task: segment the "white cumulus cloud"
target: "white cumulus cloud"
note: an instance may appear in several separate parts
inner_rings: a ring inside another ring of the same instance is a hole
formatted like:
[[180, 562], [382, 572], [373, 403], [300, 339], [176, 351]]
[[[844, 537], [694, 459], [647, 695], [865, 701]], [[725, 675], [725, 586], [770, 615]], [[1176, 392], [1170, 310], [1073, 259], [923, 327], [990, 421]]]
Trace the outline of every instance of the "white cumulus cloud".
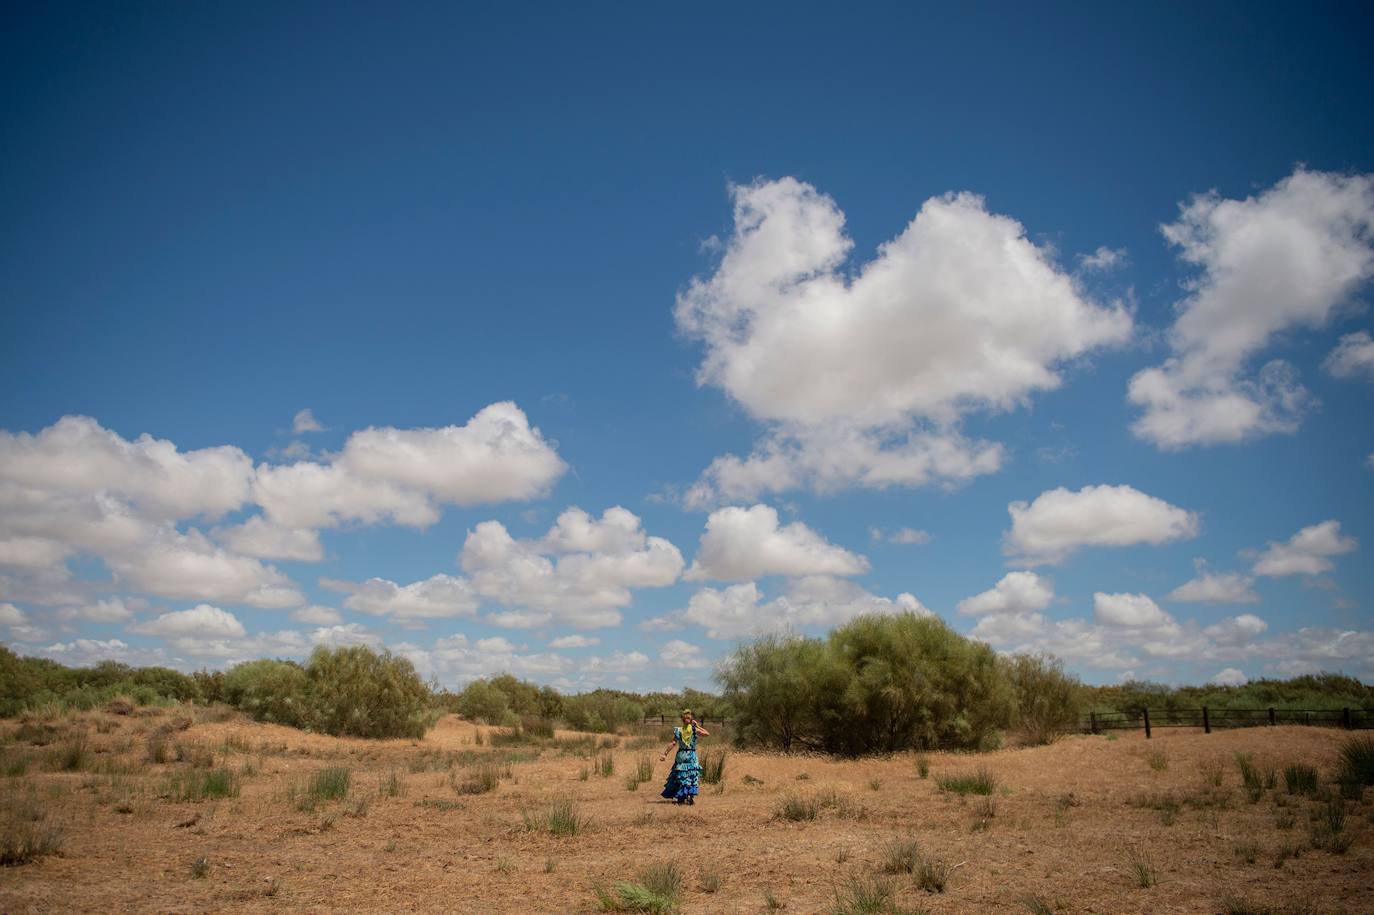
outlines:
[[1217, 573], [1199, 567], [1199, 575], [1176, 588], [1166, 596], [1167, 600], [1177, 602], [1227, 603], [1257, 603], [1260, 597], [1252, 590], [1253, 578], [1239, 573]]
[[1034, 565], [1059, 562], [1081, 547], [1090, 546], [1124, 547], [1139, 544], [1157, 545], [1196, 536], [1200, 527], [1197, 515], [1126, 485], [1083, 486], [1077, 493], [1061, 487], [1043, 493], [1031, 503], [1020, 501], [1008, 504], [1013, 526], [1006, 536], [1005, 552]]
[[991, 589], [960, 601], [956, 608], [959, 614], [981, 616], [992, 614], [1016, 614], [1043, 610], [1053, 601], [1054, 593], [1052, 584], [1049, 580], [1029, 571], [1018, 571], [1007, 574]]
[[928, 200], [907, 228], [850, 276], [843, 269], [853, 247], [836, 202], [802, 181], [788, 178], [733, 187], [735, 227], [713, 276], [695, 279], [676, 301], [677, 326], [706, 345], [697, 381], [719, 387], [770, 428], [759, 448], [746, 460], [727, 455], [709, 468], [688, 503], [708, 504], [715, 490], [725, 499], [750, 499], [761, 493], [804, 486], [821, 489], [956, 482], [996, 470], [1002, 459], [998, 445], [964, 440], [956, 425], [969, 411], [1010, 409], [1062, 384], [1059, 365], [1101, 346], [1127, 340], [1132, 322], [1124, 308], [1095, 305], [1012, 218], [989, 212], [981, 196], [956, 193]]
[[1162, 365], [1139, 372], [1130, 381], [1128, 397], [1145, 412], [1132, 426], [1133, 433], [1163, 449], [1243, 441], [1264, 434], [1295, 431], [1309, 398], [1289, 364], [1272, 360], [1253, 378], [1245, 376], [1245, 365], [1268, 347], [1277, 334], [1297, 327], [1323, 327], [1374, 272], [1374, 176], [1314, 172], [1300, 168], [1270, 189], [1244, 200], [1222, 199], [1216, 192], [1197, 196], [1181, 207], [1178, 221], [1161, 227], [1166, 238], [1179, 249], [1183, 262], [1200, 267], [1167, 337], [1173, 353]]
[[1144, 628], [1170, 628], [1176, 625], [1172, 617], [1164, 611], [1149, 597], [1143, 594], [1094, 592], [1094, 614], [1098, 621], [1106, 625], [1137, 629]]
[[141, 634], [168, 637], [185, 637], [211, 639], [241, 638], [247, 635], [243, 625], [231, 612], [206, 604], [201, 604], [187, 610], [164, 613], [152, 620], [129, 626], [130, 631]]
[[385, 579], [374, 577], [354, 586], [331, 582], [331, 585], [348, 587], [351, 591], [342, 603], [345, 608], [380, 616], [388, 616], [402, 620], [432, 619], [475, 616], [481, 600], [469, 581], [461, 577], [438, 574], [426, 579], [404, 585]]
[[749, 508], [733, 506], [719, 509], [710, 515], [693, 564], [684, 577], [689, 580], [741, 580], [773, 575], [799, 576], [825, 574], [842, 576], [860, 574], [869, 570], [868, 561], [863, 557], [832, 544], [800, 521], [781, 526], [776, 509], [759, 503]]
[[1333, 567], [1330, 557], [1352, 552], [1359, 546], [1355, 538], [1341, 535], [1339, 522], [1333, 519], [1303, 528], [1284, 543], [1270, 543], [1253, 565], [1255, 574], [1270, 577], [1278, 577], [1296, 574], [1315, 575], [1330, 571]]

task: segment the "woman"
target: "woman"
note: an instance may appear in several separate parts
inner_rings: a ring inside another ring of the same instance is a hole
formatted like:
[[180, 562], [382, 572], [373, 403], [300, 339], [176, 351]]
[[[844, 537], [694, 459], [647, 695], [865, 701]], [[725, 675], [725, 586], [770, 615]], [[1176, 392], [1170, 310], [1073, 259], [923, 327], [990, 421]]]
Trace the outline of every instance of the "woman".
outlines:
[[662, 793], [662, 797], [673, 799], [675, 803], [693, 805], [695, 797], [699, 791], [699, 779], [702, 770], [696, 754], [697, 736], [709, 736], [709, 732], [696, 721], [690, 709], [683, 709], [682, 714], [682, 727], [674, 727], [673, 740], [660, 756], [660, 761], [665, 760], [669, 751], [676, 747], [675, 760]]

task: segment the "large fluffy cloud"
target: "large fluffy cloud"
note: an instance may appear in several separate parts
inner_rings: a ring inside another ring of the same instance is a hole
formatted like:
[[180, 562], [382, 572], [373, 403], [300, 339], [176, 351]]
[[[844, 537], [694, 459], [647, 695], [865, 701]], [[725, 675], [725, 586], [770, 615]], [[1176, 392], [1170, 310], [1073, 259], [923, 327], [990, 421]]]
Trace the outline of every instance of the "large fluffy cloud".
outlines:
[[142, 634], [169, 637], [231, 638], [240, 638], [247, 635], [243, 625], [233, 614], [219, 608], [204, 603], [191, 609], [165, 613], [147, 622], [129, 626], [130, 631]]
[[1020, 571], [1007, 574], [993, 588], [960, 601], [956, 609], [960, 614], [982, 616], [993, 614], [1020, 613], [1040, 611], [1048, 607], [1054, 598], [1053, 586], [1049, 580], [1029, 571]]
[[690, 580], [743, 580], [772, 575], [800, 576], [811, 575], [853, 575], [866, 572], [870, 566], [865, 558], [832, 544], [800, 521], [781, 526], [776, 510], [769, 506], [760, 504], [748, 508], [726, 507], [713, 512], [708, 518], [695, 561], [684, 577]]
[[1061, 383], [1058, 366], [1064, 361], [1128, 337], [1132, 322], [1124, 310], [1091, 303], [1045, 250], [1030, 242], [1018, 221], [988, 211], [982, 198], [970, 193], [928, 199], [910, 225], [850, 278], [843, 269], [852, 247], [836, 202], [803, 182], [788, 178], [733, 187], [735, 228], [714, 275], [694, 280], [678, 299], [675, 312], [678, 327], [707, 346], [698, 382], [718, 386], [771, 429], [758, 451], [748, 459], [726, 458], [712, 466], [693, 496], [704, 503], [715, 488], [737, 498], [798, 486], [825, 488], [963, 479], [998, 468], [998, 446], [962, 439], [956, 424], [970, 410], [1012, 408]]
[[763, 593], [753, 581], [722, 588], [702, 588], [691, 597], [686, 608], [645, 622], [642, 627], [651, 630], [674, 628], [689, 624], [706, 628], [708, 637], [715, 639], [732, 639], [769, 632], [791, 630], [809, 626], [836, 626], [864, 613], [929, 612], [911, 593], [903, 593], [892, 599], [875, 596], [851, 581], [826, 575], [814, 575], [791, 580], [782, 594], [771, 600], [765, 600]]
[[1168, 600], [1180, 602], [1231, 603], [1257, 603], [1260, 597], [1252, 590], [1253, 578], [1239, 573], [1216, 573], [1200, 567], [1197, 576], [1176, 588], [1166, 596]]
[[1095, 592], [1093, 596], [1094, 604], [1094, 613], [1098, 621], [1106, 625], [1133, 629], [1150, 628], [1172, 629], [1176, 622], [1148, 596], [1143, 594]]
[[1007, 506], [1013, 523], [1004, 543], [1006, 552], [1031, 564], [1056, 563], [1083, 546], [1128, 546], [1138, 544], [1156, 545], [1196, 536], [1200, 525], [1197, 515], [1139, 491], [1128, 485], [1085, 486], [1076, 492], [1061, 487], [1043, 493], [1032, 502], [1014, 502]]
[[632, 601], [631, 588], [662, 587], [675, 583], [685, 566], [680, 551], [664, 538], [647, 536], [638, 517], [619, 506], [606, 510], [598, 520], [576, 507], [566, 510], [543, 538], [527, 540], [513, 538], [501, 522], [485, 521], [468, 534], [458, 560], [478, 593], [508, 609], [492, 618], [500, 624], [524, 628], [555, 621], [586, 628], [619, 624], [620, 610]]
[[1270, 543], [1255, 562], [1254, 573], [1272, 578], [1296, 574], [1315, 575], [1330, 571], [1333, 567], [1330, 557], [1352, 552], [1359, 546], [1355, 538], [1342, 535], [1339, 522], [1333, 519], [1303, 528], [1284, 543]]
[[1178, 221], [1161, 227], [1166, 238], [1179, 248], [1183, 261], [1200, 268], [1167, 338], [1174, 353], [1160, 366], [1139, 372], [1130, 382], [1129, 399], [1145, 411], [1132, 427], [1136, 435], [1164, 449], [1232, 442], [1297, 428], [1307, 396], [1290, 365], [1272, 360], [1254, 377], [1245, 377], [1245, 365], [1265, 349], [1277, 334], [1296, 327], [1322, 327], [1374, 272], [1374, 176], [1352, 176], [1299, 170], [1264, 192], [1244, 200], [1223, 199], [1215, 192], [1195, 197], [1182, 207]]

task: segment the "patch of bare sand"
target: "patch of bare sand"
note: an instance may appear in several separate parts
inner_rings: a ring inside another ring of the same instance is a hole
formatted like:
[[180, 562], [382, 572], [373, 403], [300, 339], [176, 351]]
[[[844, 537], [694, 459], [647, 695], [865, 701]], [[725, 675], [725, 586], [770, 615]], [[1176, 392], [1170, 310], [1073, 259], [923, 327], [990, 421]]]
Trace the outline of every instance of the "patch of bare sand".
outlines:
[[[930, 753], [930, 779], [919, 779], [912, 754], [858, 761], [731, 752], [722, 791], [708, 785], [696, 807], [677, 807], [657, 797], [666, 768], [656, 750], [615, 750], [615, 775], [581, 777], [591, 760], [549, 749], [508, 748], [530, 759], [511, 763], [511, 775], [491, 794], [461, 795], [454, 790], [478, 761], [504, 751], [475, 743], [478, 728], [449, 715], [423, 740], [369, 741], [331, 738], [234, 718], [195, 724], [175, 739], [211, 750], [242, 777], [239, 797], [194, 803], [165, 798], [168, 775], [190, 763], [151, 764], [144, 755], [145, 734], [160, 721], [122, 718], [106, 733], [90, 732], [96, 772], [48, 773], [37, 766], [0, 787], [0, 797], [37, 799], [66, 825], [64, 854], [0, 871], [0, 912], [201, 912], [314, 911], [523, 913], [596, 911], [592, 886], [634, 877], [647, 863], [672, 859], [686, 875], [682, 912], [756, 913], [769, 892], [793, 914], [828, 911], [844, 878], [876, 874], [889, 840], [914, 837], [926, 855], [957, 866], [943, 894], [922, 893], [908, 877], [895, 878], [898, 903], [934, 913], [1025, 911], [1022, 900], [1035, 895], [1065, 913], [1217, 913], [1226, 894], [1263, 904], [1309, 903], [1324, 912], [1374, 912], [1374, 803], [1348, 803], [1346, 827], [1354, 842], [1343, 856], [1311, 849], [1279, 862], [1284, 847], [1308, 845], [1310, 800], [1287, 796], [1282, 785], [1250, 804], [1241, 788], [1234, 753], [1251, 752], [1262, 768], [1307, 760], [1329, 778], [1342, 731], [1284, 726], [1215, 733], [1162, 729], [1154, 736], [1072, 737], [1046, 747], [974, 755]], [[326, 764], [351, 768], [351, 799], [299, 810], [288, 794]], [[526, 831], [521, 813], [570, 797], [592, 826], [574, 838]], [[981, 767], [998, 779], [991, 819], [982, 799], [940, 792], [937, 777]], [[775, 814], [789, 794], [825, 800], [817, 820], [790, 823]], [[1159, 876], [1153, 888], [1136, 887], [1124, 857], [1137, 849]], [[654, 761], [656, 780], [629, 792], [624, 778], [644, 754]], [[1221, 788], [1207, 786], [1203, 773], [1213, 765], [1224, 772]], [[719, 891], [702, 892], [701, 872], [719, 875]], [[400, 797], [380, 792], [393, 773], [405, 789]], [[205, 878], [193, 876], [192, 864], [203, 856], [210, 865]], [[11, 743], [5, 754], [45, 751]], [[1151, 754], [1161, 754], [1165, 768], [1151, 767]]]

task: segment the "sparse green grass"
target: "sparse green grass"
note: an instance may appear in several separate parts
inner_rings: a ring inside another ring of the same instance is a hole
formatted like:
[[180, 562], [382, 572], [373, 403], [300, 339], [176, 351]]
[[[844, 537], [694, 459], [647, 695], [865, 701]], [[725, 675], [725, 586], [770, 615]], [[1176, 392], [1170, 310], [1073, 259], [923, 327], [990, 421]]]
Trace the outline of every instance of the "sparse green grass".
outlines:
[[208, 858], [204, 856], [200, 856], [192, 863], [191, 872], [192, 879], [204, 879], [208, 877], [210, 872], [210, 863]]
[[3, 764], [0, 769], [6, 777], [12, 777], [16, 778], [24, 776], [27, 773], [30, 762], [29, 754], [17, 753], [15, 755], [9, 756], [5, 759]]
[[1296, 817], [1293, 811], [1284, 809], [1275, 811], [1275, 825], [1277, 829], [1284, 830], [1292, 829], [1296, 821]]
[[415, 806], [420, 807], [436, 809], [442, 812], [447, 812], [452, 810], [463, 809], [464, 806], [462, 802], [448, 800], [446, 799], [429, 799], [427, 798], [414, 801]]
[[666, 862], [648, 866], [640, 875], [638, 882], [626, 881], [617, 881], [610, 890], [594, 884], [593, 889], [602, 910], [621, 912], [668, 913], [677, 911], [682, 888], [682, 873], [675, 862]]
[[654, 776], [652, 759], [646, 755], [642, 755], [637, 758], [635, 776], [639, 782], [648, 782], [652, 780]]
[[835, 889], [835, 899], [830, 911], [832, 915], [887, 915], [896, 911], [893, 899], [895, 888], [890, 878], [850, 876], [842, 888]]
[[1026, 896], [1019, 900], [1020, 905], [1033, 915], [1056, 915], [1056, 908], [1050, 903], [1042, 897], [1036, 896]]
[[777, 810], [775, 817], [792, 821], [802, 821], [815, 820], [819, 813], [820, 806], [816, 799], [797, 795], [788, 795]]
[[721, 884], [721, 879], [718, 872], [711, 868], [703, 866], [700, 870], [698, 876], [698, 882], [700, 890], [705, 893], [712, 894], [719, 891]]
[[1220, 911], [1224, 915], [1318, 915], [1319, 910], [1312, 903], [1297, 903], [1277, 907], [1273, 907], [1251, 902], [1235, 896], [1228, 895], [1222, 899]]
[[406, 792], [406, 788], [405, 783], [396, 770], [392, 769], [387, 777], [382, 779], [379, 788], [379, 795], [386, 797], [397, 797], [404, 796]]
[[1347, 782], [1362, 786], [1374, 785], [1374, 737], [1352, 737], [1343, 742], [1339, 752], [1338, 781]]
[[1233, 849], [1237, 859], [1246, 864], [1254, 864], [1258, 856], [1259, 850], [1257, 845], [1253, 842], [1243, 842], [1235, 845]]
[[1290, 764], [1284, 768], [1283, 773], [1286, 791], [1291, 795], [1310, 795], [1316, 793], [1318, 786], [1318, 773], [1314, 766], [1304, 764]]
[[90, 761], [91, 753], [85, 730], [80, 730], [70, 735], [56, 746], [50, 755], [50, 767], [57, 771], [79, 771], [86, 768]]
[[1151, 750], [1148, 756], [1148, 763], [1151, 769], [1155, 771], [1166, 771], [1168, 768], [1168, 760], [1167, 753], [1161, 749]]
[[1127, 875], [1135, 886], [1142, 888], [1149, 888], [1157, 885], [1157, 876], [1153, 865], [1142, 849], [1132, 847], [1126, 849], [1123, 856]]
[[996, 788], [997, 780], [986, 768], [981, 767], [976, 772], [936, 776], [936, 781], [940, 790], [963, 795], [971, 794], [984, 795], [991, 795]]
[[615, 768], [615, 762], [613, 753], [607, 752], [599, 756], [596, 761], [596, 766], [597, 774], [604, 778], [609, 777], [614, 774]]
[[892, 874], [913, 874], [917, 869], [921, 860], [921, 856], [918, 842], [913, 839], [904, 839], [898, 838], [892, 840], [884, 847], [880, 862], [880, 869], [883, 873]]
[[347, 798], [351, 784], [351, 770], [345, 767], [326, 767], [315, 772], [309, 782], [307, 790], [310, 796], [317, 801], [325, 801]]
[[764, 908], [766, 912], [779, 911], [785, 908], [785, 904], [774, 895], [771, 889], [764, 889]]
[[883, 781], [879, 778], [875, 777], [868, 780], [868, 785], [870, 789], [876, 792], [881, 791]]
[[1264, 788], [1264, 778], [1255, 764], [1253, 759], [1253, 755], [1249, 753], [1237, 752], [1235, 756], [1236, 761], [1248, 799], [1253, 803], [1257, 803], [1262, 796]]
[[701, 781], [706, 784], [717, 784], [722, 781], [728, 754], [725, 750], [709, 750], [703, 752], [700, 757], [700, 762], [702, 769]]
[[925, 780], [929, 775], [929, 761], [928, 756], [924, 753], [918, 753], [915, 760], [918, 777]]
[[211, 769], [191, 769], [172, 773], [168, 779], [168, 793], [174, 801], [198, 801], [215, 798], [238, 797], [240, 789], [240, 783], [235, 773], [227, 767]]
[[521, 813], [525, 829], [529, 831], [547, 832], [558, 837], [573, 837], [586, 830], [590, 820], [580, 814], [579, 809], [571, 799], [561, 799], [553, 802], [541, 812], [535, 813], [522, 809]]

